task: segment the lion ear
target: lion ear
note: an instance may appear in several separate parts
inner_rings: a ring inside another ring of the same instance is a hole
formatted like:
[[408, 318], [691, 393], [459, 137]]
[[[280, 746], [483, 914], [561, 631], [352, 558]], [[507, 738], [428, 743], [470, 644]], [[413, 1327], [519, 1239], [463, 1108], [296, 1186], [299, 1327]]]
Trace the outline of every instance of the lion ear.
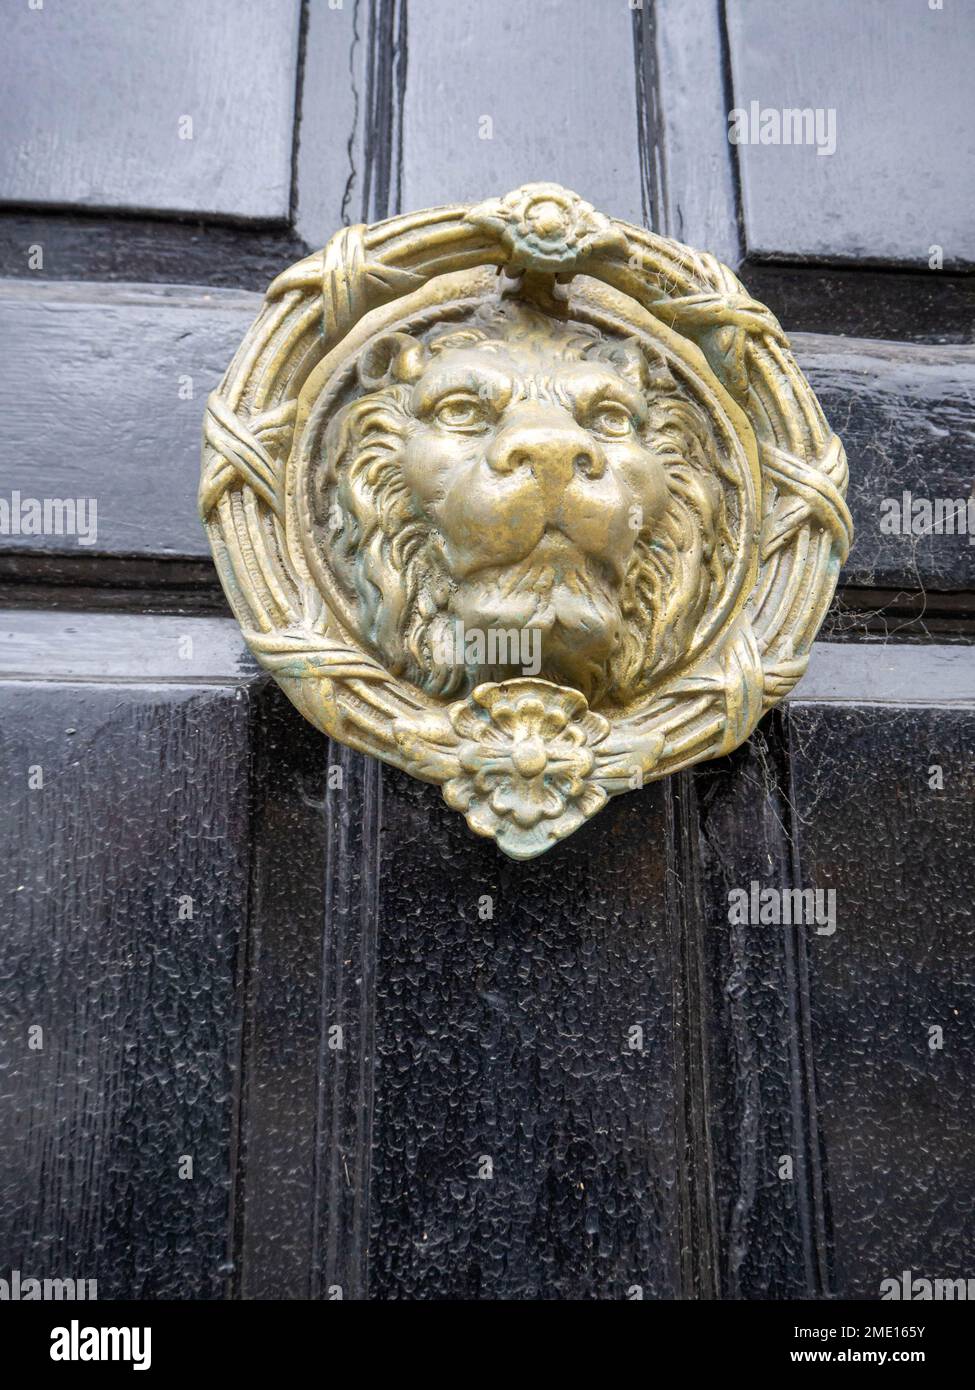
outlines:
[[652, 394], [668, 394], [677, 391], [677, 383], [664, 356], [656, 350], [643, 349], [645, 367], [644, 388], [645, 392]]
[[603, 343], [593, 355], [613, 364], [624, 378], [642, 392], [660, 392], [674, 389], [676, 384], [662, 355], [654, 349], [642, 343], [635, 337], [608, 346]]
[[408, 334], [396, 332], [382, 335], [367, 346], [359, 357], [358, 374], [362, 386], [370, 390], [395, 383], [412, 383], [419, 379], [426, 363], [427, 350], [420, 341]]

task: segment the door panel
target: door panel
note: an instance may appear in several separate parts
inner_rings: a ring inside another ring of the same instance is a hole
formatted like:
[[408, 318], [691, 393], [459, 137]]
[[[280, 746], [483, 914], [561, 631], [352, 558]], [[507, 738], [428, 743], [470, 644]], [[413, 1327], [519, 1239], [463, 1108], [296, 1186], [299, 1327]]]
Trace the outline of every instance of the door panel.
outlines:
[[583, 0], [497, 0], [490, 6], [446, 0], [430, 0], [409, 10], [409, 75], [403, 103], [403, 175], [398, 204], [403, 210], [478, 200], [541, 178], [584, 190], [586, 198], [600, 208], [612, 202], [618, 216], [639, 223], [642, 218], [641, 169], [636, 157], [638, 112], [633, 61], [631, 12], [625, 4], [606, 11]]
[[128, 0], [99, 0], [98, 5], [21, 7], [6, 17], [5, 36], [10, 75], [0, 88], [0, 119], [6, 136], [0, 156], [0, 187], [4, 201], [104, 209], [115, 208], [285, 219], [290, 205], [292, 137], [300, 0], [210, 0], [202, 6], [187, 0], [140, 0], [137, 26]]
[[649, 1297], [675, 1297], [680, 1290], [680, 1102], [675, 1090], [674, 988], [677, 944], [663, 859], [668, 835], [665, 798], [659, 787], [589, 826], [582, 855], [556, 849], [539, 865], [509, 863], [441, 814], [437, 791], [391, 773], [384, 776], [379, 877], [370, 1278], [371, 1294], [384, 1298], [621, 1298], [635, 1284]]
[[[819, 4], [783, 6], [775, 0], [729, 0], [726, 6], [735, 107], [748, 112], [751, 126], [739, 147], [746, 243], [750, 254], [902, 262], [928, 266], [932, 243], [942, 247], [945, 265], [970, 264], [975, 256], [975, 237], [967, 211], [975, 197], [975, 146], [967, 94], [972, 18], [964, 7], [917, 4], [912, 0], [820, 0]], [[822, 114], [813, 142], [788, 144], [782, 126], [776, 139], [776, 113], [806, 110]]]
[[882, 1280], [909, 1268], [928, 1277], [967, 1278], [975, 1226], [971, 1181], [975, 1103], [975, 910], [972, 905], [970, 848], [975, 821], [975, 706], [969, 701], [961, 708], [899, 702], [807, 704], [800, 697], [790, 705], [791, 770], [803, 883], [836, 891], [836, 934], [816, 937], [810, 960], [809, 1007], [818, 1132], [829, 1201], [833, 1279], [846, 1296], [877, 1298]]
[[[834, 426], [842, 435], [850, 466], [848, 502], [854, 520], [855, 540], [843, 571], [843, 583], [852, 586], [970, 591], [975, 583], [975, 437], [970, 427], [975, 388], [975, 348], [898, 344], [812, 335], [794, 335], [796, 356]], [[942, 522], [936, 520], [934, 498], [946, 510]], [[915, 501], [929, 505], [927, 514], [915, 510]], [[950, 500], [956, 510], [952, 517], [946, 509]]]
[[[10, 642], [11, 629], [35, 626], [18, 614], [4, 614], [6, 678], [0, 678], [0, 761], [3, 783], [2, 898], [0, 1060], [2, 1083], [0, 1246], [10, 1267], [41, 1277], [96, 1279], [100, 1297], [217, 1298], [226, 1295], [238, 1118], [241, 988], [249, 854], [249, 705], [246, 687], [226, 673], [218, 684], [180, 670], [170, 632], [139, 619], [138, 652], [120, 680], [109, 674], [112, 623], [134, 620], [76, 615], [65, 624], [46, 622], [47, 643], [34, 631]], [[78, 671], [77, 650], [101, 675]]]
[[[7, 283], [0, 290], [0, 322], [5, 339], [18, 347], [10, 363], [10, 426], [5, 486], [20, 493], [19, 524], [0, 537], [0, 549], [38, 552], [204, 557], [209, 550], [196, 513], [202, 411], [208, 394], [217, 385], [241, 337], [261, 307], [258, 297], [225, 290], [191, 294], [76, 284]], [[27, 499], [83, 498], [77, 529], [23, 534], [30, 522]]]

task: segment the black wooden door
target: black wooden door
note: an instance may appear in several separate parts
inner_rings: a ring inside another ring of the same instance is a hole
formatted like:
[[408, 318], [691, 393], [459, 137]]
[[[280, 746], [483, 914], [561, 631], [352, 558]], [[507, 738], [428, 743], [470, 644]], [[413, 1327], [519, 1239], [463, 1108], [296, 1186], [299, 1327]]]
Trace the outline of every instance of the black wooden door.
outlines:
[[[975, 149], [969, 92], [975, 18], [968, 6], [909, 0], [491, 0], [94, 0], [84, 5], [7, 3], [0, 164], [4, 440], [0, 516], [1, 634], [0, 1277], [96, 1279], [99, 1298], [642, 1299], [880, 1297], [886, 1278], [962, 1279], [975, 1273], [975, 936], [972, 853], [975, 729], [973, 458]], [[531, 179], [557, 179], [607, 211], [717, 253], [781, 319], [849, 454], [856, 542], [807, 678], [735, 755], [625, 796], [544, 858], [517, 865], [471, 835], [433, 789], [323, 740], [252, 663], [224, 604], [194, 510], [202, 408], [274, 275], [345, 223], [501, 193]], [[808, 927], [742, 920], [734, 904], [793, 888], [821, 893], [822, 916]]]

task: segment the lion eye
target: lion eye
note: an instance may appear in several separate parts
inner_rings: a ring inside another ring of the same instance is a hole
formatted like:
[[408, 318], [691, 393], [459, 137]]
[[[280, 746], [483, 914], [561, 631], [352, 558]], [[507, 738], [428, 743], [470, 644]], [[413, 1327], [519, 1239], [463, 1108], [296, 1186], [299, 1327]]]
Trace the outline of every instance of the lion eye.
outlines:
[[603, 434], [614, 437], [622, 437], [632, 432], [633, 426], [632, 419], [629, 413], [622, 405], [611, 402], [604, 402], [593, 411], [591, 418], [591, 427]]
[[484, 407], [478, 399], [470, 396], [454, 396], [445, 400], [437, 407], [434, 417], [437, 422], [446, 428], [460, 430], [477, 428], [485, 423]]

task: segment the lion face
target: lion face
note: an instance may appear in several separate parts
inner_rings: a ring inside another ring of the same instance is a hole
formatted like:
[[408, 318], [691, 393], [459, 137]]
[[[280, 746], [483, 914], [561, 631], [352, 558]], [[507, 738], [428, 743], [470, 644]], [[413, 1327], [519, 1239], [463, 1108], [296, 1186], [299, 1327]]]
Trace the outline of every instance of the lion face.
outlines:
[[[579, 689], [592, 701], [631, 699], [661, 668], [697, 623], [721, 569], [722, 494], [709, 456], [714, 446], [707, 420], [680, 391], [662, 362], [653, 363], [632, 340], [610, 340], [590, 329], [544, 320], [534, 311], [506, 307], [483, 324], [433, 331], [424, 339], [392, 333], [371, 344], [359, 361], [362, 394], [339, 412], [326, 435], [325, 458], [313, 491], [313, 514], [333, 571], [358, 606], [363, 632], [391, 670], [440, 696], [463, 693], [480, 680], [505, 678], [521, 670], [527, 649], [537, 652], [535, 675]], [[491, 635], [531, 633], [529, 644], [491, 643]], [[484, 635], [483, 645], [456, 642], [458, 633]]]

